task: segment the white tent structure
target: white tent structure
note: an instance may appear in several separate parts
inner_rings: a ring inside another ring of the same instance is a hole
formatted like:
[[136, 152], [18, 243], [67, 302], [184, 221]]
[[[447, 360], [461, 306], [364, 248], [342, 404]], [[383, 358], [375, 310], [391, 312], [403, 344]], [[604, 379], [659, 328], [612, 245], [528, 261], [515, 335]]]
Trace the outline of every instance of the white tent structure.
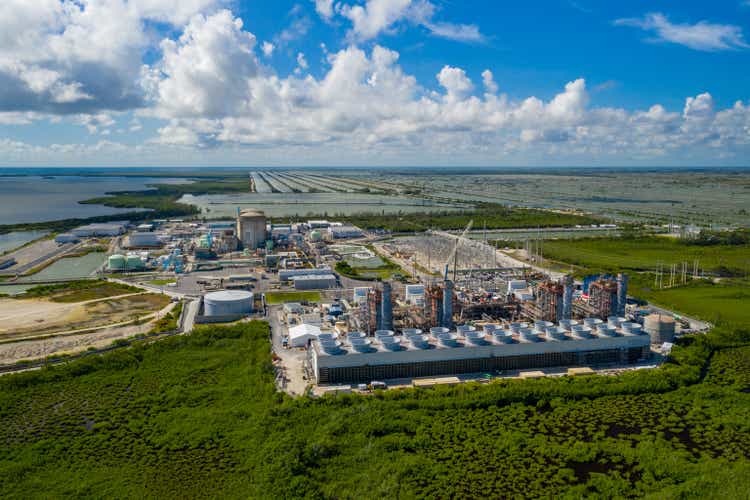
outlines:
[[306, 347], [309, 341], [317, 339], [321, 332], [320, 327], [311, 324], [303, 323], [289, 329], [289, 341], [291, 347]]

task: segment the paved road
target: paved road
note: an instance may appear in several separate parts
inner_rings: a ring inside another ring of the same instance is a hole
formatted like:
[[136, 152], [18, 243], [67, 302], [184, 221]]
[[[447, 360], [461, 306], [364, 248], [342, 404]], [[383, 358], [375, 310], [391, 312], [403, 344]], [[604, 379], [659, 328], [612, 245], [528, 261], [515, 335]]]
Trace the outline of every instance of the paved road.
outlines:
[[199, 307], [200, 301], [196, 299], [196, 300], [191, 301], [184, 306], [185, 310], [183, 318], [183, 333], [190, 333], [193, 331], [195, 324], [195, 319], [197, 315]]

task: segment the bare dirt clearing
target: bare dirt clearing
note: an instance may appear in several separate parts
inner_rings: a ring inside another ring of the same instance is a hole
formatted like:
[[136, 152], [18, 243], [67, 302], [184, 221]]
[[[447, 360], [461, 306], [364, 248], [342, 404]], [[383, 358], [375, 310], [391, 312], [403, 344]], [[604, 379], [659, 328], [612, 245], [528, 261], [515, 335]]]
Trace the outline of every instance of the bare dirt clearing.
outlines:
[[130, 294], [122, 296], [77, 303], [58, 303], [42, 299], [0, 299], [0, 340], [10, 340], [23, 337], [49, 335], [54, 333], [102, 326], [134, 320], [164, 308], [169, 302], [169, 298], [162, 295], [144, 293], [146, 294]]

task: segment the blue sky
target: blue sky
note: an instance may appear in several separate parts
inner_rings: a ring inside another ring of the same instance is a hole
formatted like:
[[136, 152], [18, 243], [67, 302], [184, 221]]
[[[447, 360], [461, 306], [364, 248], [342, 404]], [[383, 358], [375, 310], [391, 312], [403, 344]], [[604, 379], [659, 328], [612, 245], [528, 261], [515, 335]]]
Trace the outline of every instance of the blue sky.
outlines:
[[556, 0], [528, 2], [421, 0], [311, 0], [262, 2], [211, 0], [39, 0], [10, 0], [0, 18], [0, 68], [0, 166], [75, 165], [452, 165], [747, 165], [750, 144], [750, 2], [739, 0], [703, 2]]

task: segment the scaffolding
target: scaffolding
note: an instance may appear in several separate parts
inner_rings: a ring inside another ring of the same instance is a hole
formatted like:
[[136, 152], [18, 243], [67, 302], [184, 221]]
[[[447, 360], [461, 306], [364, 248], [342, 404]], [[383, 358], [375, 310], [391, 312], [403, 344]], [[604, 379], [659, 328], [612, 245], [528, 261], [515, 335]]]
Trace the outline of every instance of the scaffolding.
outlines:
[[618, 285], [614, 280], [610, 279], [601, 278], [591, 283], [589, 291], [589, 308], [592, 315], [601, 319], [605, 320], [609, 317], [617, 313], [618, 291]]

